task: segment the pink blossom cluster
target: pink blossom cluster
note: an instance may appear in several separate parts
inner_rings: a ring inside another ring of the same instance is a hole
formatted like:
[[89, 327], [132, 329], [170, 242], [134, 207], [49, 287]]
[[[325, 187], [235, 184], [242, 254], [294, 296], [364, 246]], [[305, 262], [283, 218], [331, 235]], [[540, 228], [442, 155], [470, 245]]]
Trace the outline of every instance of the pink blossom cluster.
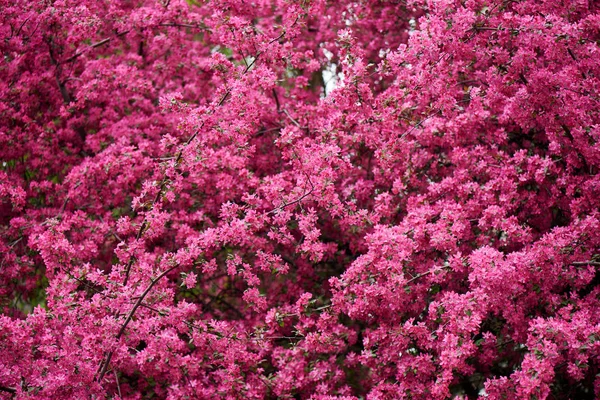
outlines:
[[37, 399], [408, 399], [591, 399], [600, 397], [600, 3], [595, 1], [519, 0], [1, 0], [0, 9], [0, 398]]

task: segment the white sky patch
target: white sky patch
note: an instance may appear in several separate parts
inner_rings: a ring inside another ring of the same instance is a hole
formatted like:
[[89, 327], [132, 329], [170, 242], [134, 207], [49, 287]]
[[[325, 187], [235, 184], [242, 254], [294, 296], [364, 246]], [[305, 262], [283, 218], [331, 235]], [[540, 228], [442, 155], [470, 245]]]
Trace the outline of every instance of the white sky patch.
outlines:
[[[338, 83], [339, 78], [337, 71], [337, 64], [329, 62], [329, 63], [323, 71], [322, 73], [323, 81], [325, 84], [324, 92], [325, 90], [324, 97], [325, 97], [334, 90]], [[323, 48], [323, 53], [330, 62], [334, 54], [327, 49]]]
[[334, 90], [337, 85], [338, 78], [337, 73], [337, 65], [334, 63], [330, 63], [322, 73], [324, 84], [325, 82], [325, 91], [324, 95], [325, 97]]
[[415, 32], [416, 30], [416, 20], [413, 18], [412, 17], [409, 21], [409, 30], [408, 32], [411, 37]]

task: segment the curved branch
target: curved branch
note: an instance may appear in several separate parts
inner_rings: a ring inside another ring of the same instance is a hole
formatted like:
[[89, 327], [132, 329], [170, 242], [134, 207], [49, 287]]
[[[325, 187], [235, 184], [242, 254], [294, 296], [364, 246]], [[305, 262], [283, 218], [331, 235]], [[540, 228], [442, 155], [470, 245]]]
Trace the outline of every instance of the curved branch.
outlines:
[[[431, 274], [437, 271], [439, 271], [434, 269], [427, 271], [419, 274], [410, 279], [406, 282], [406, 286], [407, 285], [423, 277]], [[440, 268], [442, 269], [440, 270], [447, 270], [451, 268], [449, 266], [445, 266]]]
[[[131, 321], [137, 309], [141, 306], [143, 301], [157, 282], [165, 276], [170, 272], [179, 267], [179, 264], [166, 270], [159, 275], [155, 278], [151, 280], [151, 282], [139, 298], [128, 314], [119, 331], [115, 337], [117, 340], [122, 337], [128, 325]], [[107, 371], [112, 357], [115, 351], [111, 351], [107, 353], [107, 354], [101, 365], [100, 371], [98, 377], [98, 382], [102, 381]]]
[[67, 59], [66, 58], [65, 63], [68, 63], [73, 61], [85, 53], [89, 50], [99, 47], [110, 42], [112, 39], [120, 37], [125, 35], [131, 31], [127, 30], [122, 32], [118, 33], [113, 37], [106, 38], [97, 42], [92, 44], [84, 49], [77, 52], [73, 55]]
[[[65, 64], [73, 61], [90, 50], [96, 48], [100, 47], [110, 42], [115, 38], [118, 38], [125, 35], [132, 30], [126, 30], [120, 33], [116, 33], [114, 37], [109, 37], [96, 42], [77, 52], [69, 58], [65, 60]], [[157, 26], [164, 27], [174, 27], [195, 28], [203, 30], [209, 30], [207, 27], [196, 25], [181, 23], [177, 23], [162, 23]]]
[[593, 266], [600, 266], [600, 262], [596, 261], [593, 261], [589, 260], [591, 261], [584, 261], [572, 262], [571, 264], [575, 266], [584, 266], [588, 265]]

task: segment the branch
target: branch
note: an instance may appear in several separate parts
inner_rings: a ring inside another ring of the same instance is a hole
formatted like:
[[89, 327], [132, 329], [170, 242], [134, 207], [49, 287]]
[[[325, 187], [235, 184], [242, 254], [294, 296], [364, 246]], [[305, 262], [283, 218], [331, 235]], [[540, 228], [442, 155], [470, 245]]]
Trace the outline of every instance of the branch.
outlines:
[[56, 59], [54, 55], [53, 46], [54, 46], [53, 39], [49, 39], [47, 42], [49, 49], [49, 53], [51, 62], [55, 67], [55, 79], [58, 86], [64, 102], [66, 104], [70, 104], [71, 100], [70, 94], [69, 94], [63, 81], [62, 82], [60, 76], [62, 72], [62, 67], [60, 63]]
[[[406, 286], [407, 285], [425, 276], [433, 273], [438, 270], [432, 270], [434, 269], [427, 271], [417, 275], [406, 282]], [[445, 266], [440, 269], [445, 270], [447, 270], [451, 268], [449, 266]]]
[[413, 126], [399, 137], [400, 140], [418, 128], [425, 122], [431, 118], [441, 113], [442, 112], [441, 108], [436, 111], [428, 115], [419, 121]]
[[280, 103], [278, 97], [277, 92], [275, 88], [273, 88], [272, 91], [276, 104], [278, 114], [280, 111]]
[[510, 339], [508, 340], [507, 340], [503, 342], [497, 344], [496, 347], [499, 348], [504, 346], [505, 345], [515, 342], [515, 340], [514, 339]]
[[[139, 298], [128, 314], [119, 331], [115, 337], [118, 341], [123, 335], [128, 325], [131, 321], [134, 315], [137, 310], [142, 304], [142, 302], [159, 280], [160, 280], [170, 272], [179, 267], [179, 265], [176, 265], [166, 270], [155, 278], [151, 280], [151, 282]], [[101, 365], [101, 366], [98, 378], [98, 382], [101, 382], [105, 375], [107, 371], [112, 357], [115, 351], [111, 351], [107, 353], [107, 354]]]
[[591, 261], [584, 261], [572, 262], [571, 265], [578, 266], [584, 266], [588, 265], [593, 266], [600, 266], [600, 262], [589, 260]]
[[120, 384], [117, 371], [113, 369], [113, 371], [115, 378], [117, 386], [117, 390], [118, 392], [119, 398], [123, 398], [122, 397], [121, 391]]
[[0, 392], [5, 392], [13, 394], [13, 395], [17, 393], [17, 390], [15, 388], [3, 386], [0, 386]]
[[[67, 204], [70, 199], [70, 196], [68, 192], [67, 193], [61, 207], [59, 212], [55, 218], [56, 218], [63, 215]], [[81, 184], [83, 182], [79, 181], [78, 181], [73, 188], [73, 189], [77, 189]]]
[[207, 304], [203, 304], [204, 307], [208, 307], [211, 303], [215, 302], [223, 304], [226, 308], [232, 311], [237, 315], [239, 319], [243, 320], [244, 318], [244, 314], [233, 305], [227, 301], [222, 298], [220, 292], [217, 296], [207, 293], [203, 293], [203, 294], [211, 299]]
[[286, 115], [292, 122], [293, 123], [299, 128], [301, 128], [301, 125], [290, 115], [286, 109], [283, 109], [283, 111]]
[[315, 188], [309, 177], [307, 176], [308, 181], [311, 186], [311, 189], [295, 200], [291, 202], [287, 203], [285, 203], [281, 206], [274, 209], [268, 212], [267, 215], [269, 215], [281, 210], [291, 205], [292, 205], [296, 204], [300, 202], [305, 198], [312, 194]]
[[[175, 158], [175, 165], [178, 167], [182, 160], [184, 151], [198, 135], [204, 125], [204, 120], [200, 126], [192, 136], [191, 136], [180, 150]], [[152, 210], [166, 189], [168, 181], [166, 175], [161, 182], [159, 190], [152, 202], [150, 210]], [[127, 285], [129, 279], [131, 267], [133, 266], [134, 260], [133, 255], [127, 264], [125, 272], [125, 277], [123, 282], [123, 286]], [[148, 221], [145, 216], [136, 235], [136, 240], [140, 239], [144, 231], [148, 225]], [[221, 106], [229, 95], [231, 89], [227, 89], [226, 93], [222, 97], [217, 106]]]
[[194, 28], [208, 31], [212, 31], [210, 29], [205, 26], [201, 25], [197, 25], [181, 23], [162, 23], [158, 26], [165, 27], [175, 27]]
[[[127, 30], [122, 32], [118, 33], [113, 37], [108, 37], [90, 45], [84, 49], [77, 52], [66, 60], [65, 59], [65, 64], [73, 61], [88, 51], [92, 49], [100, 47], [110, 42], [114, 39], [125, 35], [131, 31]], [[157, 26], [166, 27], [176, 27], [195, 28], [205, 30], [210, 30], [206, 27], [197, 25], [178, 23], [162, 23]]]
[[105, 44], [110, 42], [112, 39], [120, 37], [125, 35], [131, 31], [127, 30], [120, 33], [118, 33], [113, 37], [106, 38], [98, 42], [92, 44], [84, 49], [77, 52], [66, 60], [65, 59], [65, 63], [68, 63], [73, 61], [85, 53], [89, 50], [99, 47]]

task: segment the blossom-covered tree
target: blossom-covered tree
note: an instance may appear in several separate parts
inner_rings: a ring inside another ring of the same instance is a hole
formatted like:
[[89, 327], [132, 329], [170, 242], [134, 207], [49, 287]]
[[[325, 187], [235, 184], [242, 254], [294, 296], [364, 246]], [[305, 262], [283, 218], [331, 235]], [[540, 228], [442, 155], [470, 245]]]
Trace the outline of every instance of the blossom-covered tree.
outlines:
[[140, 1], [2, 0], [0, 15], [0, 398], [141, 398], [464, 399], [590, 399], [600, 396], [600, 6], [596, 1], [504, 0], [144, 0]]

